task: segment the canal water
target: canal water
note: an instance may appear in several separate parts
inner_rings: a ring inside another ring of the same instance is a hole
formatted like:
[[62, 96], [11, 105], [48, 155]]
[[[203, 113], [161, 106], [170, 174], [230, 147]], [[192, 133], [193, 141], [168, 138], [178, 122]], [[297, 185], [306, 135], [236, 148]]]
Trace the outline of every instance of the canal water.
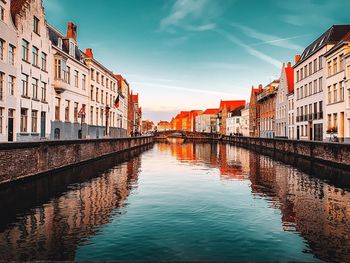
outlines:
[[182, 260], [277, 261], [307, 261], [311, 262], [328, 261], [350, 261], [350, 193], [347, 185], [342, 182], [317, 177], [325, 171], [330, 175], [332, 170], [318, 169], [310, 175], [267, 156], [230, 145], [214, 143], [178, 143], [174, 141], [161, 143], [120, 155], [103, 159], [16, 185], [0, 188], [0, 260], [132, 260], [178, 261]]

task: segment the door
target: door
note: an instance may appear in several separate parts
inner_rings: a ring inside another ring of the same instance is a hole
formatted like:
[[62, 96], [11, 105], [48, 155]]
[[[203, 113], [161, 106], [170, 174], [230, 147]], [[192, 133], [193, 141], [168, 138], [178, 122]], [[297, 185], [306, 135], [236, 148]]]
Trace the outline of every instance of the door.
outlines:
[[297, 140], [300, 140], [300, 126], [297, 126]]
[[309, 140], [312, 141], [313, 139], [313, 132], [312, 123], [309, 128], [309, 130], [310, 134], [309, 132], [310, 136]]
[[13, 133], [14, 127], [14, 120], [13, 118], [14, 114], [14, 110], [10, 109], [9, 108], [8, 115], [8, 142], [12, 142], [14, 139]]
[[46, 137], [46, 112], [41, 112], [41, 128], [40, 137], [42, 138]]

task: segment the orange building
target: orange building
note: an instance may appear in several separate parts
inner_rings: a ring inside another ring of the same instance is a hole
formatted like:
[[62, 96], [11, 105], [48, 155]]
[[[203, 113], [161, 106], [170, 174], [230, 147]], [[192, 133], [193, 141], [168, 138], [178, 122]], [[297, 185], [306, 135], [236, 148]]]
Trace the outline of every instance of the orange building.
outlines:
[[226, 122], [228, 117], [228, 113], [240, 107], [245, 106], [246, 102], [245, 100], [239, 100], [227, 101], [223, 101], [221, 100], [219, 109], [218, 120], [218, 129], [219, 133], [223, 135], [226, 134]]
[[170, 130], [172, 129], [171, 125], [172, 124], [167, 121], [160, 121], [157, 125], [157, 130], [160, 131], [165, 131]]
[[171, 129], [176, 130], [190, 131], [194, 131], [196, 130], [195, 125], [195, 121], [196, 117], [202, 114], [204, 112], [200, 110], [193, 110], [191, 111], [181, 111], [176, 117], [172, 119], [170, 123], [171, 125]]
[[263, 89], [262, 84], [261, 86], [260, 84], [258, 88], [254, 88], [254, 86], [252, 86], [250, 101], [249, 110], [249, 133], [251, 137], [259, 137], [260, 135], [260, 110], [259, 105], [257, 102], [257, 96]]

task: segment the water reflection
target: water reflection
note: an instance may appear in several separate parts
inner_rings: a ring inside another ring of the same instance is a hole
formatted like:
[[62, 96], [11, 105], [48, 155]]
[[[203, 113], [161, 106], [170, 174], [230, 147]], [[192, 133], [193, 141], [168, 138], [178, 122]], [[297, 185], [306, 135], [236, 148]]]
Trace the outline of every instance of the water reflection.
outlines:
[[0, 211], [3, 211], [0, 221], [0, 260], [73, 260], [77, 246], [96, 233], [101, 226], [109, 222], [112, 217], [120, 212], [120, 208], [126, 205], [126, 200], [131, 191], [137, 187], [137, 178], [141, 163], [139, 153], [146, 149], [140, 149], [129, 153], [111, 157], [55, 174], [48, 175], [42, 178], [23, 184], [0, 190]]
[[[270, 209], [278, 214], [277, 223], [283, 233], [288, 233], [306, 241], [306, 246], [301, 248], [304, 254], [313, 255], [318, 259], [332, 262], [336, 261], [347, 262], [350, 256], [350, 195], [347, 180], [342, 179], [346, 172], [326, 167], [322, 165], [284, 156], [267, 156], [231, 145], [214, 143], [186, 142], [159, 143], [141, 159], [140, 155], [146, 148], [101, 160], [0, 190], [0, 260], [70, 260], [87, 258], [93, 254], [99, 259], [117, 259], [141, 260], [146, 258], [163, 260], [208, 259], [236, 260], [261, 259], [284, 260], [272, 254], [275, 244], [281, 244], [279, 238], [286, 238], [286, 245], [292, 244], [289, 253], [300, 252], [293, 245], [294, 239], [277, 233], [268, 240], [259, 220], [268, 220], [266, 210]], [[232, 197], [251, 202], [246, 204], [232, 202]], [[277, 160], [289, 161], [300, 168], [299, 170]], [[102, 239], [99, 250], [91, 248]], [[259, 200], [268, 205], [257, 204], [253, 201]], [[241, 192], [237, 195], [231, 195], [233, 190]], [[313, 176], [308, 176], [303, 171], [311, 172]], [[311, 257], [299, 257], [300, 261]], [[247, 220], [252, 222], [247, 229]], [[236, 250], [246, 254], [235, 254]], [[113, 220], [127, 217], [127, 220]], [[263, 242], [255, 243], [261, 237]], [[110, 244], [109, 249], [103, 244]], [[151, 254], [156, 246], [157, 251]]]

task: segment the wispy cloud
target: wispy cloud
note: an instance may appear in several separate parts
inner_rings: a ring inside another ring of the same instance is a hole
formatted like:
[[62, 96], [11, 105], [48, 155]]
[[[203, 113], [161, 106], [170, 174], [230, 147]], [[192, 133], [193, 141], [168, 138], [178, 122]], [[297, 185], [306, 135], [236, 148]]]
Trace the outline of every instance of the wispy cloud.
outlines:
[[208, 2], [208, 0], [176, 0], [169, 15], [162, 19], [160, 23], [160, 28], [161, 30], [165, 30], [173, 26], [177, 26], [185, 19], [189, 17], [193, 17], [198, 18], [202, 13], [205, 7]]
[[184, 26], [184, 28], [190, 31], [193, 31], [200, 32], [212, 30], [216, 28], [216, 24], [212, 23], [208, 24], [207, 24], [196, 26]]
[[246, 36], [260, 40], [262, 42], [254, 44], [252, 45], [256, 45], [269, 44], [275, 46], [289, 49], [297, 51], [299, 51], [303, 49], [303, 47], [296, 44], [289, 40], [291, 40], [297, 38], [299, 38], [306, 35], [302, 35], [286, 38], [282, 38], [272, 35], [260, 32], [252, 28], [242, 25], [235, 23], [231, 23], [231, 26], [237, 28], [245, 34]]
[[200, 63], [195, 63], [196, 68], [197, 67], [204, 68], [216, 69], [227, 70], [234, 70], [247, 69], [251, 68], [246, 65], [242, 64], [231, 63], [221, 62], [198, 62]]
[[49, 1], [44, 1], [44, 5], [46, 10], [52, 12], [56, 12], [56, 13], [64, 11], [63, 10], [63, 9], [61, 5], [58, 3], [61, 1], [55, 0], [47, 0]]
[[282, 62], [264, 53], [259, 51], [244, 43], [239, 39], [230, 33], [220, 29], [218, 29], [214, 30], [226, 38], [233, 43], [241, 47], [247, 52], [251, 55], [272, 65], [278, 68], [281, 68]]

